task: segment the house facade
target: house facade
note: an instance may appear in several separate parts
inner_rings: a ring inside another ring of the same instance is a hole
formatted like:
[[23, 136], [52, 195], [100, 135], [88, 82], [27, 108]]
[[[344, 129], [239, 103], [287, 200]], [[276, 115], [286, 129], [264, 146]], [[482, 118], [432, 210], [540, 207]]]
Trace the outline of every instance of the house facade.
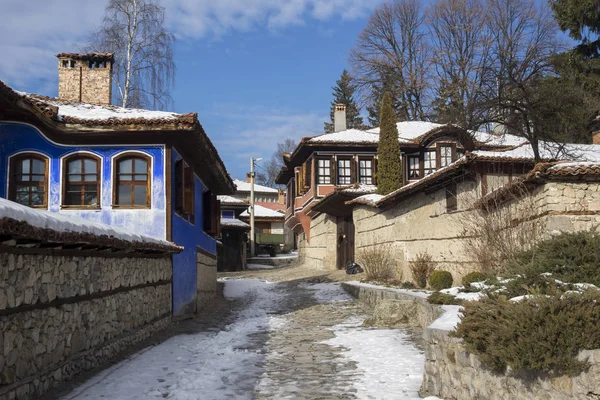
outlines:
[[[345, 128], [345, 108], [341, 106], [335, 109], [335, 119], [341, 122], [335, 125], [339, 131], [318, 136], [303, 138], [292, 154], [284, 154], [284, 165], [277, 178], [277, 183], [287, 185], [287, 197], [285, 222], [298, 238], [301, 256], [311, 267], [327, 269], [343, 268], [347, 262], [355, 259], [355, 224], [351, 200], [375, 192], [377, 183], [377, 147], [379, 136], [379, 128], [365, 131]], [[500, 136], [479, 132], [469, 132], [455, 125], [444, 125], [427, 122], [416, 121], [397, 123], [401, 150], [403, 185], [410, 186], [459, 160], [467, 153], [478, 150], [493, 151], [508, 149], [525, 144], [522, 139], [509, 135]], [[518, 166], [511, 174], [517, 175], [528, 171]]]
[[[235, 189], [222, 161], [197, 119], [198, 115], [128, 109], [106, 105], [107, 85], [112, 85], [110, 75], [112, 55], [94, 54], [59, 54], [59, 99], [17, 92], [0, 81], [0, 197], [34, 208], [96, 221], [172, 242], [185, 248], [182, 252], [173, 255], [173, 316], [180, 317], [190, 315], [205, 304], [206, 297], [214, 296], [213, 285], [216, 273], [216, 238], [220, 227], [217, 194], [230, 194]], [[73, 74], [82, 76], [81, 80], [73, 80]]]

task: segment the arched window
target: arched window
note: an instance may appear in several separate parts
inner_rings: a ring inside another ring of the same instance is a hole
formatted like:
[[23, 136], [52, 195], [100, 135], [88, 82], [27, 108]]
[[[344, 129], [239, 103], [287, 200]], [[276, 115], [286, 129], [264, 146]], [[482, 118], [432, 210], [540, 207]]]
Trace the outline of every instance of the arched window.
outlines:
[[9, 185], [9, 200], [31, 207], [38, 208], [46, 208], [48, 203], [48, 158], [34, 153], [25, 153], [11, 158]]
[[65, 159], [63, 165], [63, 191], [62, 206], [70, 208], [82, 207], [99, 208], [101, 192], [100, 189], [100, 159], [96, 156], [85, 154], [76, 154]]
[[139, 154], [125, 154], [115, 159], [113, 168], [114, 172], [113, 206], [124, 208], [151, 208], [150, 173], [150, 158]]

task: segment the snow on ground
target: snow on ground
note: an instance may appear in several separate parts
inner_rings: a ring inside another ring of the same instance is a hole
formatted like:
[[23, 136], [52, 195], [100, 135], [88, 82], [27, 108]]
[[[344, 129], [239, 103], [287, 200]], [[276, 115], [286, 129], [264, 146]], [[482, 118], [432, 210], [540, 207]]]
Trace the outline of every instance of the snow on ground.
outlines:
[[351, 317], [345, 322], [332, 328], [335, 337], [322, 343], [347, 349], [343, 354], [357, 363], [357, 368], [360, 372], [360, 379], [354, 382], [354, 387], [357, 391], [357, 398], [362, 399], [420, 399], [418, 392], [422, 381], [425, 360], [422, 352], [414, 346], [407, 334], [400, 330], [394, 329], [376, 329], [360, 328], [365, 319], [359, 317]]
[[384, 286], [365, 283], [357, 281], [350, 281], [346, 283], [354, 286], [384, 290], [401, 294], [414, 296], [426, 299], [432, 293], [428, 291], [408, 290], [410, 289], [393, 288]]
[[454, 330], [460, 321], [462, 311], [462, 307], [457, 305], [442, 305], [443, 314], [431, 324], [428, 328], [433, 329], [437, 329], [449, 331]]
[[340, 302], [353, 300], [353, 297], [348, 294], [341, 286], [339, 283], [320, 283], [316, 284], [300, 284], [299, 287], [315, 291], [313, 295], [316, 300], [320, 303]]
[[166, 398], [178, 400], [221, 399], [225, 398], [246, 399], [252, 398], [253, 388], [260, 370], [256, 365], [265, 356], [256, 351], [252, 351], [245, 348], [249, 343], [249, 335], [262, 331], [280, 328], [286, 324], [282, 317], [272, 317], [267, 312], [279, 302], [282, 295], [273, 291], [274, 285], [258, 280], [226, 280], [224, 292], [225, 296], [232, 299], [248, 298], [250, 302], [235, 318], [235, 322], [218, 332], [205, 332], [176, 336], [156, 346], [145, 349], [126, 360], [100, 373], [64, 397], [63, 400], [107, 398], [113, 400]]
[[247, 264], [247, 269], [250, 270], [264, 270], [281, 268], [282, 266], [265, 265], [252, 263], [248, 263], [250, 264]]

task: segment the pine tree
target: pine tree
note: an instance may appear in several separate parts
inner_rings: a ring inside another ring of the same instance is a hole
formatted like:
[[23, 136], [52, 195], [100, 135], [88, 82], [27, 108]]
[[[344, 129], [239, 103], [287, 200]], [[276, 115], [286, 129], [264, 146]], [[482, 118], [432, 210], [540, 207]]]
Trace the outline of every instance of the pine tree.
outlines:
[[394, 82], [393, 73], [389, 72], [387, 73], [382, 73], [379, 82], [373, 82], [370, 91], [370, 105], [366, 107], [368, 114], [368, 122], [370, 127], [375, 128], [380, 126], [381, 106], [384, 94], [389, 93], [392, 101], [392, 106], [395, 112], [397, 123], [406, 119], [399, 117], [405, 114], [400, 111], [402, 107], [401, 101], [398, 100], [398, 89]]
[[386, 195], [402, 186], [402, 174], [401, 155], [395, 115], [390, 94], [385, 92], [382, 100], [380, 122], [381, 120], [378, 148], [377, 190], [378, 194]]
[[356, 86], [352, 82], [352, 78], [346, 69], [344, 69], [340, 79], [336, 81], [336, 86], [332, 87], [333, 91], [332, 94], [334, 99], [331, 103], [331, 109], [330, 116], [331, 122], [325, 122], [324, 127], [324, 132], [329, 133], [334, 131], [334, 108], [336, 104], [346, 104], [346, 124], [348, 129], [365, 129], [363, 119], [360, 115], [360, 110], [358, 107], [354, 98], [354, 94], [356, 90]]

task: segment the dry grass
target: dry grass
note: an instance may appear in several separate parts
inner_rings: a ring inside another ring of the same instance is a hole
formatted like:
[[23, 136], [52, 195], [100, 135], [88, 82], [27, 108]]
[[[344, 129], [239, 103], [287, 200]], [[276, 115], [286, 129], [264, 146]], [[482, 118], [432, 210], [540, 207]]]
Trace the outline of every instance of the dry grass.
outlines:
[[467, 199], [467, 207], [473, 211], [465, 213], [461, 221], [463, 230], [464, 244], [466, 253], [472, 255], [482, 272], [501, 272], [521, 251], [526, 250], [539, 241], [542, 235], [542, 227], [537, 217], [537, 206], [532, 195], [526, 187], [522, 187], [517, 190], [507, 199], [494, 199], [482, 206], [479, 198]]
[[410, 262], [410, 269], [412, 273], [415, 284], [420, 288], [425, 288], [427, 284], [428, 279], [431, 274], [435, 269], [435, 264], [432, 260], [432, 256], [426, 252], [421, 252], [416, 255], [414, 260]]
[[364, 268], [366, 279], [372, 281], [377, 281], [386, 282], [392, 280], [397, 280], [401, 278], [397, 276], [397, 272], [395, 266], [395, 261], [389, 246], [383, 245], [359, 250], [357, 257], [358, 263]]

